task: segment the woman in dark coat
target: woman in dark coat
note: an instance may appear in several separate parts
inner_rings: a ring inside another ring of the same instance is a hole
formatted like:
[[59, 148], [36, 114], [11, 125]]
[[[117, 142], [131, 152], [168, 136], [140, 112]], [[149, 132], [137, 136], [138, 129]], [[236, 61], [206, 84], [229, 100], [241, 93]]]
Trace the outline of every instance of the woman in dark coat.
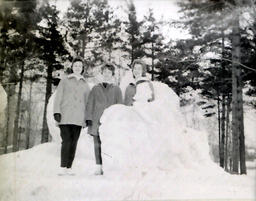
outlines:
[[94, 146], [96, 162], [97, 168], [95, 172], [95, 175], [102, 175], [103, 173], [102, 167], [101, 146], [100, 134], [99, 133], [100, 119], [105, 109], [115, 104], [121, 104], [123, 103], [121, 89], [117, 86], [109, 82], [111, 81], [114, 74], [115, 69], [113, 65], [109, 64], [106, 64], [102, 66], [101, 71], [103, 77], [103, 81], [93, 87], [89, 95], [87, 106], [87, 121], [89, 126], [88, 127], [88, 133], [93, 136], [94, 140]]
[[[142, 61], [138, 59], [136, 59], [132, 64], [132, 72], [135, 79], [135, 83], [130, 83], [127, 87], [125, 91], [124, 104], [128, 106], [131, 106], [136, 99], [146, 99], [147, 102], [150, 102], [154, 100], [155, 99], [155, 95], [153, 86], [150, 80], [146, 78], [146, 73], [147, 71], [146, 64]], [[141, 85], [147, 85], [147, 87], [149, 87], [150, 94], [146, 94], [145, 90], [142, 94], [139, 90], [139, 89]]]

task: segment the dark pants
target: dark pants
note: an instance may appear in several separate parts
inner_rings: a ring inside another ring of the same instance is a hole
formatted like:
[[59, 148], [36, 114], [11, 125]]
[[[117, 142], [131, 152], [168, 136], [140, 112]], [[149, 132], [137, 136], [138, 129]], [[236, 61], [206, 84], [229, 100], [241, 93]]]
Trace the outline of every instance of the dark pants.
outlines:
[[61, 152], [61, 167], [71, 168], [75, 155], [77, 144], [78, 139], [79, 139], [81, 128], [81, 126], [73, 125], [61, 125], [59, 126], [60, 128], [62, 141]]
[[101, 142], [99, 134], [98, 136], [93, 136], [94, 140], [94, 148], [95, 154], [96, 164], [100, 165], [102, 164], [101, 149]]

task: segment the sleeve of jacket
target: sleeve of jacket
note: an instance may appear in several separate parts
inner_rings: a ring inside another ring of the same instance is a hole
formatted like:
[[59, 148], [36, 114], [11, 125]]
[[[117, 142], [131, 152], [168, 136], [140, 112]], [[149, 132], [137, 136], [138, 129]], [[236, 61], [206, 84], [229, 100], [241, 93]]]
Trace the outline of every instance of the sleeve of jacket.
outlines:
[[93, 87], [91, 91], [89, 93], [86, 106], [86, 110], [85, 113], [86, 111], [85, 118], [86, 116], [85, 120], [92, 120], [93, 113], [95, 102], [95, 88]]
[[91, 91], [89, 86], [90, 85], [86, 84], [86, 87], [84, 95], [85, 105], [87, 105], [90, 92]]
[[116, 98], [116, 104], [123, 104], [123, 100], [122, 93], [120, 87], [117, 86], [116, 88], [117, 88], [116, 92], [117, 90], [117, 98], [116, 96], [117, 100]]
[[130, 84], [131, 85], [128, 85], [125, 91], [124, 104], [128, 106], [131, 106], [133, 103], [133, 98], [136, 93], [136, 89], [135, 86], [134, 86]]
[[87, 117], [87, 112], [88, 114], [87, 110], [87, 106], [90, 92], [91, 91], [89, 86], [90, 85], [86, 84], [86, 87], [84, 95], [85, 104], [84, 102], [85, 106], [85, 121], [88, 120]]
[[57, 87], [55, 96], [53, 106], [53, 113], [61, 113], [61, 109], [60, 108], [63, 97], [64, 85], [65, 81], [64, 79], [60, 81], [58, 87]]

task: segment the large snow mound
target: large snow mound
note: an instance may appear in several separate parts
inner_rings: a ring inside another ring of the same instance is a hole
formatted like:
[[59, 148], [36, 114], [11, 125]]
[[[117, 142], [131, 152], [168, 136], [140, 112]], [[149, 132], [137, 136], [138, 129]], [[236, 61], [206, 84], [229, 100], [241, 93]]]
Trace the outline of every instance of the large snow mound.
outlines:
[[155, 101], [149, 103], [139, 102], [135, 102], [133, 106], [115, 105], [105, 110], [101, 119], [100, 134], [102, 141], [103, 161], [105, 170], [110, 171], [119, 169], [121, 171], [162, 169], [160, 170], [178, 170], [182, 168], [193, 168], [210, 167], [220, 169], [211, 160], [209, 154], [209, 147], [207, 141], [207, 134], [204, 132], [187, 128], [183, 117], [180, 110], [179, 99], [177, 95], [165, 84], [158, 82], [153, 82], [155, 93]]

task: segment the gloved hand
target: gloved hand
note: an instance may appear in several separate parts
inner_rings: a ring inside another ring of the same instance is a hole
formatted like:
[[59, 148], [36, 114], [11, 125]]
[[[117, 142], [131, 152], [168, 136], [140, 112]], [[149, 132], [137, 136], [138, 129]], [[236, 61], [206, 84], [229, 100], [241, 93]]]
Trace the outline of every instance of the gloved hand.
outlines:
[[92, 126], [92, 120], [86, 120], [85, 122], [87, 127], [90, 126]]
[[61, 120], [61, 114], [59, 113], [54, 113], [54, 117], [55, 121], [60, 122]]

